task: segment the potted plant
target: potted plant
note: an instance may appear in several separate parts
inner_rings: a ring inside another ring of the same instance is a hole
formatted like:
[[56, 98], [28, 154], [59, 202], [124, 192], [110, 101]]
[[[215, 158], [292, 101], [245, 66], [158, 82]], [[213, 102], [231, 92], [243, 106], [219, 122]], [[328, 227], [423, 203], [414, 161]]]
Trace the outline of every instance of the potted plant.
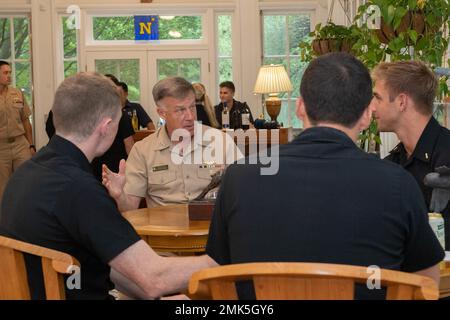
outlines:
[[390, 61], [407, 60], [413, 59], [422, 61], [434, 68], [442, 65], [444, 56], [449, 44], [449, 38], [446, 32], [449, 24], [450, 10], [450, 2], [446, 0], [368, 0], [365, 4], [360, 6], [354, 21], [355, 25], [365, 16], [369, 7], [374, 6], [378, 7], [381, 14], [381, 23], [378, 29], [371, 29], [366, 22], [353, 29], [356, 42], [352, 49], [359, 58], [370, 68], [380, 62], [386, 60], [386, 56], [390, 55]]

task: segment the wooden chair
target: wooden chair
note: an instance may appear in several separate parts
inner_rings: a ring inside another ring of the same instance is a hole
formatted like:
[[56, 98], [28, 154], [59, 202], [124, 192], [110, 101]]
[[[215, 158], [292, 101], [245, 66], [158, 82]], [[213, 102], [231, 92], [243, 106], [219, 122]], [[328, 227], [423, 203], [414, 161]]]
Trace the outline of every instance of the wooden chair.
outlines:
[[152, 134], [156, 131], [155, 130], [151, 130], [143, 129], [145, 130], [140, 130], [135, 132], [133, 136], [134, 143], [135, 142], [139, 141], [145, 138], [151, 134]]
[[27, 300], [31, 299], [26, 268], [25, 265], [24, 252], [36, 256], [40, 256], [42, 261], [42, 267], [46, 296], [47, 300], [58, 300], [65, 299], [65, 291], [63, 274], [71, 274], [72, 266], [80, 266], [76, 259], [65, 253], [5, 237], [0, 236], [0, 300]]
[[[311, 263], [252, 263], [229, 265], [202, 270], [193, 274], [189, 283], [189, 295], [195, 299], [237, 300], [236, 281], [252, 280], [255, 290], [257, 300], [354, 300], [354, 283], [366, 284], [372, 273], [368, 272], [366, 267], [333, 264]], [[439, 293], [437, 285], [433, 279], [415, 274], [384, 269], [380, 269], [380, 285], [387, 288], [386, 300], [407, 300], [438, 299]]]

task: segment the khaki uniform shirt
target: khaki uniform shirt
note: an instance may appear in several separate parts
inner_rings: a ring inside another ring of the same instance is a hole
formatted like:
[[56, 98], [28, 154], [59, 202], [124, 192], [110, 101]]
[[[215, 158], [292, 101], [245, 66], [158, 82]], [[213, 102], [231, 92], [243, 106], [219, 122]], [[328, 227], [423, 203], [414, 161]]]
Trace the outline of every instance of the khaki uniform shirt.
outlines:
[[[125, 192], [131, 195], [146, 198], [148, 207], [187, 202], [196, 198], [205, 188], [210, 183], [212, 175], [234, 161], [243, 157], [242, 154], [228, 135], [218, 130], [196, 123], [196, 132], [191, 142], [180, 155], [181, 143], [173, 144], [168, 135], [165, 126], [160, 128], [153, 134], [135, 144], [127, 160]], [[211, 139], [211, 135], [223, 140], [219, 145]]]
[[29, 118], [31, 114], [30, 108], [26, 102], [24, 97], [21, 91], [17, 89], [12, 87], [8, 87], [0, 96], [0, 139], [4, 139], [16, 137], [26, 134], [23, 125], [23, 121]]

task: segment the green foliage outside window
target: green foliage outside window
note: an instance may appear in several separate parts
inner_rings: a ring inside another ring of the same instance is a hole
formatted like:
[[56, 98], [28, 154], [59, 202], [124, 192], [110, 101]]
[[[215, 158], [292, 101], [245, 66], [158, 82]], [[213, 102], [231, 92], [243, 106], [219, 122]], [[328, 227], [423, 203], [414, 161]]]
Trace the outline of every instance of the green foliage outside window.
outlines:
[[265, 15], [263, 20], [264, 26], [263, 42], [264, 56], [263, 64], [283, 64], [288, 74], [293, 86], [293, 91], [290, 93], [282, 93], [278, 96], [282, 99], [282, 106], [278, 121], [283, 123], [284, 127], [289, 124], [296, 129], [302, 127], [301, 121], [296, 117], [296, 110], [295, 101], [299, 94], [299, 89], [302, 76], [307, 64], [300, 61], [300, 50], [297, 44], [306, 37], [307, 37], [310, 31], [310, 16], [306, 14], [300, 14], [296, 15]]
[[233, 81], [232, 62], [232, 15], [219, 15], [217, 18], [217, 37], [218, 41], [217, 45], [218, 57], [218, 81], [217, 85], [224, 81]]
[[[12, 77], [14, 86], [22, 90], [28, 103], [32, 106], [31, 77], [30, 48], [29, 25], [30, 22], [28, 17], [7, 17], [3, 18], [0, 18], [0, 60], [5, 60], [11, 64], [13, 73]], [[15, 36], [11, 40], [11, 27], [14, 30], [13, 35]]]
[[64, 77], [66, 78], [77, 73], [78, 72], [77, 51], [77, 40], [76, 29], [69, 29], [66, 24], [68, 17], [62, 17], [63, 35], [63, 43]]
[[[115, 16], [113, 17], [93, 17], [93, 30], [94, 40], [99, 40], [103, 41], [108, 40], [134, 40], [135, 36], [134, 23], [134, 16]], [[198, 39], [202, 39], [202, 21], [201, 16], [174, 16], [173, 19], [159, 19], [159, 32], [160, 40], [175, 40]], [[177, 37], [175, 32], [179, 32], [180, 37]]]

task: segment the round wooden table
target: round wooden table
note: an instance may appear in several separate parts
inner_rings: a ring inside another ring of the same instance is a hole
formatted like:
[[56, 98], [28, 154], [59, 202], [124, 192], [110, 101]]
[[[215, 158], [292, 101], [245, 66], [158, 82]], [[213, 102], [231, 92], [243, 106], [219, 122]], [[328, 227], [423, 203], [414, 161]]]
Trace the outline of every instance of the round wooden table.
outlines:
[[137, 232], [154, 250], [159, 252], [182, 253], [204, 253], [209, 230], [210, 220], [199, 220], [195, 221], [189, 220], [188, 213], [187, 204], [178, 204], [172, 205], [140, 209], [123, 212], [123, 216], [130, 222]]

